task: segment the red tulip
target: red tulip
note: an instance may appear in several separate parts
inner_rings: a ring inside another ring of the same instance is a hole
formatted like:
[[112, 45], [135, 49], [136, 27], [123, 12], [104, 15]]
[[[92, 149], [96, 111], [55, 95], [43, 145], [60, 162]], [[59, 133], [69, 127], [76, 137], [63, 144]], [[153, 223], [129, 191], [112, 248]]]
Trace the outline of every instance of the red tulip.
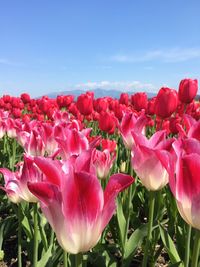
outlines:
[[177, 92], [174, 90], [166, 87], [162, 87], [159, 91], [156, 98], [155, 103], [155, 114], [163, 119], [168, 117], [171, 116], [172, 113], [175, 112], [176, 108], [177, 108], [178, 100]]
[[180, 82], [178, 94], [179, 100], [183, 103], [187, 104], [192, 102], [196, 95], [198, 90], [198, 81], [195, 79], [185, 79]]
[[94, 109], [99, 113], [103, 111], [106, 111], [108, 108], [108, 102], [106, 98], [99, 98], [95, 100], [94, 101]]
[[170, 118], [169, 123], [169, 127], [170, 133], [175, 134], [177, 134], [179, 131], [179, 126], [181, 123], [181, 119], [182, 121], [181, 117], [177, 116], [178, 117], [174, 117]]
[[135, 110], [138, 111], [142, 111], [140, 110], [144, 109], [146, 110], [148, 105], [148, 101], [147, 94], [143, 92], [138, 92], [131, 96], [132, 105], [133, 105]]
[[16, 118], [20, 118], [22, 114], [21, 110], [18, 108], [13, 108], [12, 113], [13, 117]]
[[154, 115], [155, 113], [155, 105], [156, 97], [151, 98], [148, 102], [147, 113], [149, 115]]
[[110, 134], [113, 134], [115, 130], [116, 126], [116, 119], [114, 115], [110, 113], [106, 112], [105, 112], [101, 114], [100, 113], [99, 120], [99, 126], [100, 130], [104, 131]]
[[5, 106], [4, 100], [1, 98], [0, 99], [0, 108], [4, 108]]
[[26, 104], [30, 102], [31, 100], [30, 95], [26, 93], [23, 93], [23, 95], [22, 93], [20, 97], [24, 104]]
[[101, 140], [102, 150], [107, 150], [105, 149], [109, 150], [110, 153], [115, 152], [117, 145], [115, 140], [105, 139], [103, 139]]
[[3, 95], [3, 101], [6, 103], [10, 103], [11, 101], [11, 96], [9, 95]]
[[128, 106], [129, 102], [129, 97], [128, 93], [121, 93], [119, 100], [120, 105], [121, 104], [125, 104], [124, 105]]
[[93, 111], [93, 98], [91, 94], [87, 93], [85, 94], [80, 95], [77, 99], [77, 107], [81, 114], [85, 116], [88, 115], [90, 115]]
[[63, 95], [59, 95], [58, 97], [57, 95], [56, 101], [59, 107], [60, 108], [67, 107], [73, 102], [74, 96], [70, 95], [65, 95], [67, 96]]

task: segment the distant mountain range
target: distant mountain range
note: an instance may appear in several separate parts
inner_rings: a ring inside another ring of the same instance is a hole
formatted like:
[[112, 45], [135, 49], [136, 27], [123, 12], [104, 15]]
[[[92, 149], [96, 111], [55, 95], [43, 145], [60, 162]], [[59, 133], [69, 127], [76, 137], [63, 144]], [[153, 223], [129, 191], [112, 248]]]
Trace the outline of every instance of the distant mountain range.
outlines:
[[[122, 91], [109, 89], [104, 89], [96, 88], [98, 89], [90, 90], [94, 92], [95, 98], [106, 97], [104, 96], [109, 96], [113, 98], [119, 98], [121, 93], [123, 93]], [[86, 92], [87, 91], [78, 89], [76, 90], [65, 91], [59, 92], [56, 93], [56, 92], [48, 94], [48, 97], [51, 98], [56, 98], [58, 94], [59, 95], [74, 95], [76, 97]], [[153, 93], [147, 92], [146, 91], [148, 98], [151, 98], [155, 96], [157, 94]], [[137, 92], [126, 92], [130, 95], [131, 95]]]

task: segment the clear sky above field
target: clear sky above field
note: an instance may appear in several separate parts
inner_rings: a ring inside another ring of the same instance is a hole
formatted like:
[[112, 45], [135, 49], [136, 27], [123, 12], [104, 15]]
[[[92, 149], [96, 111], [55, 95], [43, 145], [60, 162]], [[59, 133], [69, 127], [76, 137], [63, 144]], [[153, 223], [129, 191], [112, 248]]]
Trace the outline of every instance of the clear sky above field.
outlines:
[[56, 1], [50, 0], [16, 0], [0, 1], [0, 94], [7, 94], [18, 95], [25, 91], [30, 93], [33, 97], [53, 92], [57, 92], [69, 89], [87, 89], [102, 88], [141, 91], [157, 91], [163, 84], [177, 89], [180, 80], [186, 77], [196, 78], [200, 81], [200, 0], [194, 0], [187, 1], [181, 0], [148, 0], [144, 1], [130, 0], [84, 0], [74, 1], [60, 0]]

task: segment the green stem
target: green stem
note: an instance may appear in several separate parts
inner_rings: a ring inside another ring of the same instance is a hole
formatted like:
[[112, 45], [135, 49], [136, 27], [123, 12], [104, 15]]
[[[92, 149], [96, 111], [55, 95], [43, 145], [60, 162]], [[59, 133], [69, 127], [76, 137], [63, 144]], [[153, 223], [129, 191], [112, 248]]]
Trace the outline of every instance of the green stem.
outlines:
[[148, 230], [147, 239], [145, 247], [144, 255], [142, 263], [142, 267], [146, 267], [147, 266], [147, 262], [149, 253], [149, 247], [152, 240], [152, 235], [153, 219], [154, 212], [155, 200], [155, 193], [154, 191], [150, 191], [149, 194], [149, 205], [148, 226]]
[[51, 229], [50, 242], [50, 247], [53, 243], [54, 241], [54, 232], [52, 228]]
[[82, 267], [83, 266], [82, 262], [83, 264], [83, 257], [82, 253], [79, 253], [75, 255], [75, 267]]
[[64, 267], [68, 267], [68, 254], [64, 249], [63, 251], [63, 265]]
[[[123, 255], [124, 257], [126, 244], [128, 237], [128, 233], [130, 221], [130, 214], [132, 206], [132, 200], [134, 196], [135, 192], [135, 187], [136, 187], [135, 183], [130, 186], [129, 185], [128, 192], [128, 198], [126, 203], [127, 211], [125, 215], [126, 217], [126, 222], [124, 235], [123, 240]], [[133, 175], [133, 170], [131, 164], [131, 151], [128, 151], [128, 173], [131, 175]]]
[[198, 265], [199, 252], [200, 246], [200, 231], [198, 230], [196, 230], [195, 239], [194, 245], [192, 258], [192, 262], [191, 267], [197, 267]]
[[191, 225], [187, 225], [187, 232], [185, 241], [186, 243], [185, 252], [184, 267], [188, 267], [189, 265], [190, 251], [190, 247], [191, 231], [191, 227], [192, 229]]
[[11, 165], [12, 169], [11, 167], [12, 171], [14, 171], [15, 164], [16, 154], [16, 140], [14, 139], [12, 143], [12, 148], [13, 152], [12, 159], [12, 167]]
[[[127, 237], [129, 226], [130, 218], [130, 214], [132, 199], [132, 188], [133, 190], [132, 184], [130, 187], [129, 185], [128, 192], [128, 204], [127, 208], [126, 221], [126, 225], [123, 241], [123, 247], [124, 249], [127, 241]], [[123, 255], [125, 252], [124, 250]]]
[[34, 208], [34, 240], [33, 255], [33, 267], [37, 267], [38, 255], [38, 210], [37, 203], [34, 203], [33, 210]]
[[21, 239], [22, 233], [22, 215], [21, 206], [22, 205], [18, 204], [18, 267], [22, 267], [22, 259], [21, 255], [22, 249], [22, 237]]

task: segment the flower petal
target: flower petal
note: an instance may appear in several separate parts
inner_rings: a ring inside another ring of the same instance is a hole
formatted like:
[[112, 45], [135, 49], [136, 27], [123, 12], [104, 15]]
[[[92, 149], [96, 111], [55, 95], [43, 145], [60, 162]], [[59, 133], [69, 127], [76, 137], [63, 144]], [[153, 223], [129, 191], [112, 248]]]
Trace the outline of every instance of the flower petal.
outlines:
[[61, 169], [61, 165], [59, 161], [53, 160], [49, 158], [39, 157], [35, 157], [34, 160], [35, 163], [46, 176], [47, 180], [52, 183], [58, 186], [60, 186], [61, 182], [61, 175], [60, 175], [62, 170]]
[[110, 220], [113, 215], [115, 211], [116, 206], [115, 199], [118, 194], [129, 186], [134, 182], [134, 178], [129, 175], [123, 174], [118, 173], [111, 176], [105, 190], [104, 195], [104, 205], [102, 217], [102, 230], [103, 230]]

